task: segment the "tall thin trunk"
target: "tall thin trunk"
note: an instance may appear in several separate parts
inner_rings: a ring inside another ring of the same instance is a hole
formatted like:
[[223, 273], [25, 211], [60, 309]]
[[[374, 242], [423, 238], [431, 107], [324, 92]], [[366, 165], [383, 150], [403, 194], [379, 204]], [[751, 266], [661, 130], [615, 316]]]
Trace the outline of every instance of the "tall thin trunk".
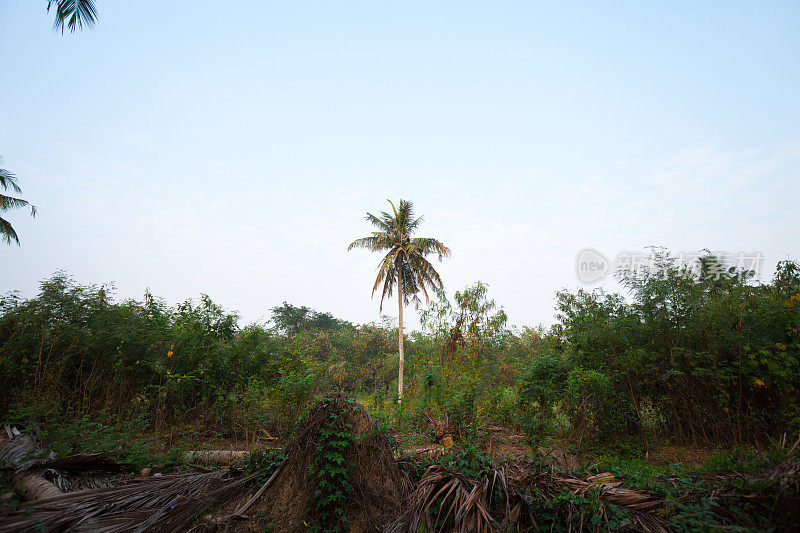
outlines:
[[404, 348], [403, 343], [404, 339], [403, 328], [403, 302], [402, 279], [402, 270], [398, 270], [398, 295], [399, 317], [399, 365], [398, 388], [398, 398], [401, 402], [403, 395], [403, 385], [404, 363]]

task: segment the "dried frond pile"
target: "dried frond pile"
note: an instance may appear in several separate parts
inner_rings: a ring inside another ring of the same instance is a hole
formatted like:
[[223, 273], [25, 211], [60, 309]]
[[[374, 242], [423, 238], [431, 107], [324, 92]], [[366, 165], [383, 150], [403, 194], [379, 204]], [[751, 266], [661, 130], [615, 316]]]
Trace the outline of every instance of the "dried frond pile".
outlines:
[[430, 467], [411, 495], [407, 510], [384, 531], [388, 533], [397, 533], [409, 531], [435, 531], [441, 529], [444, 524], [452, 523], [446, 530], [483, 532], [494, 531], [497, 525], [490, 513], [492, 489], [488, 477], [472, 478], [438, 465]]
[[124, 472], [125, 466], [114, 461], [109, 453], [88, 453], [56, 458], [41, 447], [34, 435], [16, 430], [0, 451], [0, 459], [4, 468], [12, 470], [15, 488], [29, 500], [17, 510], [0, 517], [0, 533], [29, 530], [63, 530], [116, 532], [129, 531], [168, 531], [186, 528], [204, 511], [235, 498], [263, 472], [244, 477], [230, 470], [166, 475], [130, 481]]
[[[625, 488], [608, 473], [580, 479], [561, 477], [554, 470], [541, 468], [527, 469], [518, 465], [504, 463], [495, 468], [488, 468], [473, 478], [438, 464], [430, 466], [411, 494], [407, 510], [384, 531], [389, 533], [432, 531], [484, 532], [515, 531], [537, 531], [546, 526], [536, 512], [542, 508], [548, 508], [548, 521], [568, 525], [575, 524], [575, 531], [593, 530], [602, 519], [607, 520], [607, 503], [626, 509], [626, 527], [642, 531], [665, 532], [669, 530], [656, 512], [663, 503], [645, 492]], [[597, 506], [582, 505], [591, 490]]]
[[34, 461], [45, 455], [50, 458], [55, 458], [54, 454], [50, 453], [46, 453], [38, 443], [34, 435], [30, 433], [23, 433], [15, 429], [8, 429], [12, 436], [5, 443], [0, 451], [0, 467], [11, 468], [23, 467], [25, 463]]
[[7, 533], [40, 527], [55, 530], [100, 531], [107, 533], [134, 531], [167, 531], [185, 529], [206, 510], [235, 498], [261, 473], [236, 478], [228, 469], [210, 472], [174, 474], [132, 481], [118, 486], [72, 492], [54, 497], [23, 504], [20, 509], [0, 519], [0, 533]]
[[120, 483], [124, 477], [124, 465], [115, 462], [109, 453], [92, 453], [78, 454], [57, 459], [54, 453], [43, 448], [32, 433], [23, 432], [6, 425], [6, 430], [11, 436], [0, 451], [0, 466], [13, 471], [13, 482], [16, 489], [26, 500], [35, 500], [54, 497], [63, 492], [110, 486]]

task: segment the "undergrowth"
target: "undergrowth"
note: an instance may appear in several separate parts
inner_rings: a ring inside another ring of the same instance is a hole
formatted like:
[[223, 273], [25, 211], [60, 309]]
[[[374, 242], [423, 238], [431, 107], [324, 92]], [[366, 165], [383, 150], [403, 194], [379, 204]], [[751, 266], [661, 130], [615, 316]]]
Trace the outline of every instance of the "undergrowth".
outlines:
[[79, 453], [112, 451], [119, 462], [126, 464], [131, 470], [139, 470], [147, 466], [158, 464], [167, 472], [176, 468], [183, 463], [183, 454], [197, 438], [193, 431], [188, 431], [178, 438], [174, 446], [168, 449], [143, 437], [147, 432], [147, 423], [141, 420], [135, 419], [122, 422], [108, 421], [101, 416], [82, 416], [72, 411], [58, 408], [47, 409], [41, 404], [31, 406], [17, 406], [8, 413], [8, 422], [22, 425], [37, 432], [37, 438], [61, 457]]

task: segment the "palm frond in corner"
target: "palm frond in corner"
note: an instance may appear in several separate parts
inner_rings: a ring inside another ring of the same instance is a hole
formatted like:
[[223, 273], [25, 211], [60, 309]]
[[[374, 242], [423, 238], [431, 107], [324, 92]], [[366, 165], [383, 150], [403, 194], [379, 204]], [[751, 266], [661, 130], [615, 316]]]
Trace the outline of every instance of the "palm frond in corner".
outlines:
[[63, 34], [65, 26], [72, 34], [78, 29], [90, 28], [95, 25], [98, 15], [97, 9], [93, 0], [48, 0], [47, 7], [47, 11], [50, 12], [51, 7], [55, 7], [55, 13], [54, 30], [60, 30]]

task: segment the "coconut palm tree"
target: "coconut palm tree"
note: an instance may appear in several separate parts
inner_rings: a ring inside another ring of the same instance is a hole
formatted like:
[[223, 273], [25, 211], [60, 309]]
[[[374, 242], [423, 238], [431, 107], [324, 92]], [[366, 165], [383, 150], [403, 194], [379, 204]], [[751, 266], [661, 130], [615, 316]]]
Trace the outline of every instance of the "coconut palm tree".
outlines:
[[[0, 213], [16, 208], [29, 206], [31, 211], [31, 215], [35, 217], [36, 211], [35, 206], [31, 205], [25, 200], [0, 193]], [[16, 193], [22, 192], [17, 183], [17, 179], [14, 174], [4, 169], [0, 168], [0, 191], [5, 191], [9, 189]], [[9, 245], [14, 241], [19, 245], [19, 239], [14, 229], [8, 221], [0, 217], [0, 241], [4, 241]]]
[[393, 290], [397, 289], [399, 314], [399, 362], [398, 397], [402, 400], [403, 388], [404, 354], [403, 313], [404, 306], [412, 302], [419, 308], [419, 292], [423, 293], [427, 301], [429, 297], [429, 290], [434, 292], [442, 288], [441, 278], [432, 265], [425, 257], [430, 254], [436, 254], [439, 260], [450, 255], [450, 249], [436, 239], [423, 237], [411, 237], [424, 217], [414, 218], [412, 203], [401, 199], [398, 208], [389, 200], [393, 213], [382, 212], [379, 217], [367, 212], [366, 220], [377, 228], [370, 236], [355, 240], [348, 246], [348, 251], [357, 248], [363, 248], [376, 252], [387, 252], [380, 264], [372, 292], [373, 296], [382, 284], [380, 307], [381, 311], [384, 298], [392, 296]]
[[47, 12], [54, 6], [56, 17], [54, 23], [54, 30], [60, 30], [63, 34], [65, 26], [72, 34], [78, 29], [82, 30], [85, 26], [90, 28], [94, 25], [97, 18], [97, 10], [93, 0], [47, 0]]

